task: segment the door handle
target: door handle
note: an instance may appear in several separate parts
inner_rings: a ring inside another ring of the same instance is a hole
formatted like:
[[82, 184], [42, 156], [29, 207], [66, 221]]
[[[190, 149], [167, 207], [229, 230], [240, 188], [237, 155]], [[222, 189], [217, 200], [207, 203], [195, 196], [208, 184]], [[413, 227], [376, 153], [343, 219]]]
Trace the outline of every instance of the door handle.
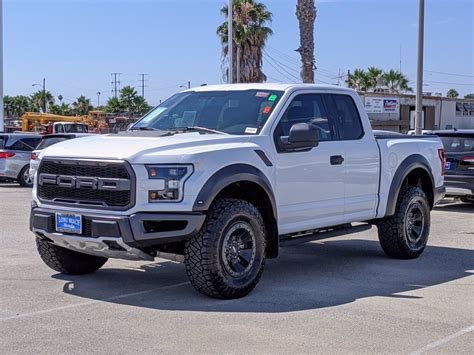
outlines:
[[343, 156], [340, 155], [330, 156], [330, 161], [331, 165], [341, 165], [344, 161], [344, 160]]

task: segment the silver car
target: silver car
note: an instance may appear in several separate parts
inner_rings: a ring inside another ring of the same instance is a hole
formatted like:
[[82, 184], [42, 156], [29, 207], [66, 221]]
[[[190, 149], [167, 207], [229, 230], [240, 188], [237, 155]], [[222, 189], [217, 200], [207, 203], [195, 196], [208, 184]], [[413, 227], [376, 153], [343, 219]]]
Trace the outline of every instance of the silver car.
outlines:
[[0, 133], [0, 180], [10, 179], [18, 181], [21, 186], [27, 187], [31, 187], [33, 183], [29, 173], [29, 165], [32, 151], [34, 150], [40, 141], [41, 136], [37, 134], [19, 133]]
[[48, 147], [66, 140], [84, 137], [91, 135], [86, 133], [67, 133], [63, 134], [50, 134], [42, 136], [40, 141], [35, 150], [33, 150], [31, 154], [31, 158], [29, 167], [29, 171], [30, 179], [33, 179], [38, 167], [40, 162], [38, 158], [42, 150], [48, 148]]

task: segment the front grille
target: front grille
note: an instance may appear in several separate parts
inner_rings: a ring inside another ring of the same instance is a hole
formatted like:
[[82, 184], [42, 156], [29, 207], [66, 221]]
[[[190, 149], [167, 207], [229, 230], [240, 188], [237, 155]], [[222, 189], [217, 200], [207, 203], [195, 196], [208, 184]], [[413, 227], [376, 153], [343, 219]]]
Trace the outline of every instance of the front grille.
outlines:
[[80, 177], [105, 178], [112, 179], [124, 179], [131, 180], [130, 189], [124, 190], [115, 190], [99, 189], [87, 186], [76, 187], [60, 186], [57, 184], [49, 182], [45, 183], [38, 182], [37, 190], [39, 199], [51, 204], [64, 205], [74, 205], [80, 207], [90, 208], [124, 210], [132, 207], [134, 196], [134, 174], [127, 162], [84, 161], [76, 160], [43, 160], [38, 170], [38, 176], [41, 174], [49, 174], [55, 176]]

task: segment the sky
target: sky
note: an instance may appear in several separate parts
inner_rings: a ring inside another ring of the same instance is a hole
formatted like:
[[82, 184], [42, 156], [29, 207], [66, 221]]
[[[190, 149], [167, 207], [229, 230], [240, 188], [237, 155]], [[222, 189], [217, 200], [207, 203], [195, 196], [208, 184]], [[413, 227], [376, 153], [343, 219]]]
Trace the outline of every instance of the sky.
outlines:
[[[65, 103], [72, 103], [79, 95], [86, 95], [96, 106], [99, 92], [100, 105], [112, 96], [112, 72], [120, 73], [120, 87], [131, 84], [141, 93], [139, 74], [146, 73], [145, 97], [153, 106], [181, 89], [190, 80], [192, 86], [222, 83], [221, 45], [215, 29], [225, 20], [219, 10], [228, 1], [224, 0], [4, 0], [4, 95], [29, 95], [40, 88], [34, 85], [46, 77], [46, 88], [56, 96], [62, 94]], [[349, 70], [374, 66], [387, 70], [401, 68], [410, 80], [410, 85], [415, 89], [416, 73], [418, 0], [316, 0], [318, 10], [315, 28], [316, 83], [343, 84], [345, 78], [337, 79]], [[474, 92], [474, 0], [426, 0], [425, 33], [424, 91], [445, 93], [453, 87], [462, 95]], [[264, 70], [269, 82], [299, 82], [299, 55], [294, 51], [299, 45], [299, 33], [295, 10], [296, 0], [261, 0], [273, 14], [272, 33], [264, 53]]]

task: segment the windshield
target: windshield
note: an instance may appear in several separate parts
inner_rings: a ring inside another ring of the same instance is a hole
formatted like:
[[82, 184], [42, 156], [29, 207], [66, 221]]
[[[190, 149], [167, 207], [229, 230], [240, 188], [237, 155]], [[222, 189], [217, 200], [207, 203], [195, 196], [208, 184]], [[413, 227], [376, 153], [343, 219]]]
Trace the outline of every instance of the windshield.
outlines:
[[246, 134], [258, 134], [275, 106], [283, 95], [282, 91], [248, 90], [244, 91], [221, 91], [189, 92], [179, 93], [173, 96], [151, 111], [135, 124], [131, 129], [147, 129], [170, 130], [178, 128], [185, 128], [200, 127], [225, 133], [241, 135]]
[[82, 124], [64, 124], [64, 127], [65, 133], [86, 133], [87, 131], [86, 126]]
[[42, 139], [36, 149], [39, 150], [45, 149], [46, 148], [50, 146], [68, 139], [69, 138], [63, 137], [51, 137], [49, 138], [42, 138]]
[[444, 148], [447, 153], [459, 153], [474, 152], [474, 136], [470, 137], [454, 136], [441, 136], [441, 138]]

